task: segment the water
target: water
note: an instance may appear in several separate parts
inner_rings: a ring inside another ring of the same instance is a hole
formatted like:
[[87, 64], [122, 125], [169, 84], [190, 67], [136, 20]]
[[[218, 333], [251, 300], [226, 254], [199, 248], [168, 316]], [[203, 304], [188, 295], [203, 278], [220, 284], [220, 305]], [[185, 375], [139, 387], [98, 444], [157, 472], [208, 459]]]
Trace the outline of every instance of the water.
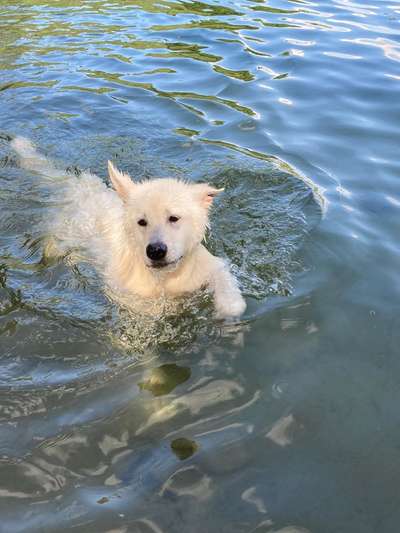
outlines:
[[[400, 326], [398, 269], [400, 216], [399, 165], [400, 2], [394, 0], [364, 2], [290, 0], [231, 2], [150, 1], [0, 1], [0, 181], [0, 471], [1, 532], [120, 532], [395, 533], [399, 531], [398, 485], [400, 481], [398, 387]], [[231, 261], [249, 305], [241, 324], [227, 326], [213, 320], [211, 303], [203, 295], [155, 323], [143, 322], [108, 300], [92, 265], [70, 260], [50, 262], [43, 251], [59, 200], [35, 173], [21, 169], [7, 139], [19, 133], [30, 138], [71, 177], [88, 168], [106, 180], [106, 160], [111, 158], [135, 177], [176, 176], [226, 187], [216, 206], [207, 246]]]

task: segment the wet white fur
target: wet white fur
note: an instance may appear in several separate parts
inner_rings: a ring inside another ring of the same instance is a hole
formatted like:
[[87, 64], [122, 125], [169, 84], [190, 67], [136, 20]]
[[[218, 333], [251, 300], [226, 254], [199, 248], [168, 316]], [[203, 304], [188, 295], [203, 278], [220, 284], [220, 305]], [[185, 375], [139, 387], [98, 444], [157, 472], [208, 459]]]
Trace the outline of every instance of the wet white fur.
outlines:
[[[246, 305], [235, 280], [224, 261], [212, 255], [202, 244], [208, 223], [208, 212], [214, 198], [220, 191], [205, 184], [194, 184], [172, 179], [156, 179], [136, 183], [109, 163], [110, 178], [116, 192], [109, 188], [95, 175], [85, 172], [78, 178], [68, 176], [37, 151], [30, 141], [20, 136], [11, 141], [12, 146], [19, 155], [21, 166], [57, 181], [62, 192], [63, 206], [49, 225], [59, 245], [66, 250], [71, 247], [85, 248], [85, 256], [90, 258], [103, 276], [107, 285], [125, 295], [124, 300], [129, 300], [130, 305], [135, 306], [135, 295], [145, 299], [164, 297], [174, 297], [193, 292], [207, 285], [212, 292], [217, 315], [222, 318], [237, 317], [244, 312]], [[146, 255], [146, 246], [153, 241], [162, 241], [168, 248], [166, 260], [170, 265], [160, 269], [153, 269]], [[147, 227], [139, 226], [137, 221], [143, 218], [147, 221]], [[169, 216], [179, 217], [178, 223], [169, 222]]]

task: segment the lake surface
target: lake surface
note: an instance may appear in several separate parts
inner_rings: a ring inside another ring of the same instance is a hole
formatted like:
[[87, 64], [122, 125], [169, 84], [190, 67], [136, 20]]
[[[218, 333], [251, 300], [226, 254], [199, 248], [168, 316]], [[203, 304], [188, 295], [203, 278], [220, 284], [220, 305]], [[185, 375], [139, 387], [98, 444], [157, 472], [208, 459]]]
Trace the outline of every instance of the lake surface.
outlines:
[[[273, 533], [398, 533], [400, 529], [400, 358], [399, 269], [400, 251], [400, 4], [399, 0], [337, 1], [280, 0], [262, 1], [84, 0], [0, 1], [0, 528], [1, 532]], [[231, 261], [249, 305], [241, 323], [226, 326], [213, 320], [211, 303], [204, 298], [154, 323], [134, 317], [108, 300], [91, 264], [47, 261], [42, 250], [59, 201], [37, 174], [21, 169], [8, 141], [15, 135], [25, 135], [72, 177], [89, 168], [106, 181], [106, 160], [111, 159], [135, 178], [170, 175], [226, 187], [213, 212], [208, 247]]]

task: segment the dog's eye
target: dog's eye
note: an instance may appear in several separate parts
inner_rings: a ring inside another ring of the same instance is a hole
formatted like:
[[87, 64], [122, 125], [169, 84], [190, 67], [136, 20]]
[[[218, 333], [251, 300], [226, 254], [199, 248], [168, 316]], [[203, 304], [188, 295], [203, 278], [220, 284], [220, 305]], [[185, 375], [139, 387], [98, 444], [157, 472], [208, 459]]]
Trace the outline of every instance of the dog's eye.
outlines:
[[144, 219], [139, 219], [138, 222], [139, 225], [142, 226], [147, 226], [147, 221]]
[[169, 222], [174, 223], [178, 221], [180, 217], [176, 216], [173, 216], [173, 215], [169, 217]]

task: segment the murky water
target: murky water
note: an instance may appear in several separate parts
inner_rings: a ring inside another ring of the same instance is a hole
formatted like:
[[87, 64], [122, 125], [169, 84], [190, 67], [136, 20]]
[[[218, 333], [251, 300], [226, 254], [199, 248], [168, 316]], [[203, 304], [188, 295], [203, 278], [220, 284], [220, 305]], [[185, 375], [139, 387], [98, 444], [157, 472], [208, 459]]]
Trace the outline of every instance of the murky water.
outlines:
[[[400, 481], [399, 365], [400, 154], [400, 1], [386, 0], [369, 2], [292, 0], [227, 2], [115, 0], [0, 1], [0, 426], [0, 532], [116, 532], [399, 533], [398, 485]], [[208, 247], [232, 262], [249, 307], [241, 324], [225, 325], [213, 319], [211, 301], [202, 293], [156, 321], [133, 315], [109, 300], [92, 265], [67, 256], [64, 261], [50, 261], [43, 248], [62, 199], [37, 174], [21, 169], [8, 140], [17, 133], [28, 137], [73, 180], [86, 168], [106, 179], [106, 160], [111, 158], [134, 177], [176, 176], [226, 187], [213, 212]]]

